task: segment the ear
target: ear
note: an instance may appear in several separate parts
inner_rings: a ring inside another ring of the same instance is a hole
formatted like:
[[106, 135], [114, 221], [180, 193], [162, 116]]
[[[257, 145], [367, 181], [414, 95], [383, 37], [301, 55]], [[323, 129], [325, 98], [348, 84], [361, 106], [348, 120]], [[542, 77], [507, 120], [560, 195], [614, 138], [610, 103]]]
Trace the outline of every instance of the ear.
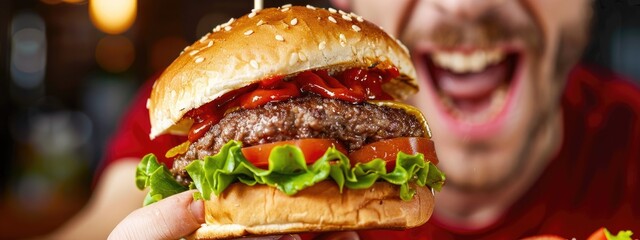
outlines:
[[333, 5], [337, 8], [341, 9], [345, 11], [350, 11], [351, 7], [350, 4], [350, 0], [331, 0], [332, 5]]

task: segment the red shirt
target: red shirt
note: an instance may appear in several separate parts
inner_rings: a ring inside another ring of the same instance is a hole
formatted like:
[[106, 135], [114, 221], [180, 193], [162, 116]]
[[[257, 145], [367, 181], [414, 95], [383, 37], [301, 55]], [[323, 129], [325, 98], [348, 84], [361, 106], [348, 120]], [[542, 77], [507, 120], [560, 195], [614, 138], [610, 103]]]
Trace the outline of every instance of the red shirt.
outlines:
[[[579, 65], [570, 74], [562, 101], [564, 120], [564, 138], [561, 150], [534, 185], [496, 222], [483, 229], [468, 230], [446, 225], [435, 215], [423, 226], [405, 231], [377, 230], [359, 232], [362, 239], [513, 239], [545, 234], [551, 234], [569, 238], [585, 239], [600, 227], [606, 227], [613, 233], [627, 229], [640, 235], [640, 90], [634, 85], [610, 73], [593, 71]], [[151, 81], [143, 86], [108, 148], [105, 165], [125, 157], [141, 157], [150, 152], [156, 154], [168, 167], [172, 163], [163, 157], [167, 150], [183, 142], [186, 138], [165, 135], [151, 141], [148, 137], [150, 128], [146, 100], [150, 94]]]

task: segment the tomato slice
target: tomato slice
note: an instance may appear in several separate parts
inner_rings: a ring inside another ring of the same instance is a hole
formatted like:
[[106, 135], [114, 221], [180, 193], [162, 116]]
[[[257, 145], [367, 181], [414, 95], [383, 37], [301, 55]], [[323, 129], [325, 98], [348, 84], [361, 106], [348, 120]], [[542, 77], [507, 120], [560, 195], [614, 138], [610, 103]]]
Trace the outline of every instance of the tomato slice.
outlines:
[[606, 235], [604, 231], [604, 228], [600, 228], [597, 230], [588, 237], [588, 240], [605, 240], [607, 239]]
[[293, 145], [299, 147], [302, 151], [304, 155], [306, 163], [310, 164], [314, 162], [326, 152], [328, 148], [334, 146], [346, 155], [347, 153], [346, 149], [340, 143], [335, 140], [329, 139], [299, 139], [295, 140], [283, 141], [258, 145], [242, 148], [241, 150], [245, 158], [255, 166], [264, 169], [268, 168], [268, 159], [272, 149], [277, 146], [288, 145]]
[[401, 151], [407, 154], [413, 155], [419, 153], [424, 154], [425, 159], [437, 165], [438, 161], [435, 151], [434, 143], [429, 138], [421, 137], [399, 137], [376, 142], [366, 145], [350, 154], [349, 157], [353, 165], [359, 162], [365, 163], [377, 158], [380, 158], [386, 161], [386, 166], [388, 171], [392, 171], [395, 167], [395, 164], [397, 153]]

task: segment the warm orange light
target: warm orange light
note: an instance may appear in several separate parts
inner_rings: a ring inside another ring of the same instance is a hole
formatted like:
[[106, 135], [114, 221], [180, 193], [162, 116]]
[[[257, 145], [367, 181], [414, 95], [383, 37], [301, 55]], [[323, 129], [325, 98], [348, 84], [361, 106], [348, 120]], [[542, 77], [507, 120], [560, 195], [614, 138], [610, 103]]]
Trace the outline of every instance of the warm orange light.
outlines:
[[127, 30], [132, 25], [135, 20], [137, 8], [137, 0], [89, 0], [89, 12], [93, 23], [97, 28], [106, 33], [113, 34], [119, 34]]

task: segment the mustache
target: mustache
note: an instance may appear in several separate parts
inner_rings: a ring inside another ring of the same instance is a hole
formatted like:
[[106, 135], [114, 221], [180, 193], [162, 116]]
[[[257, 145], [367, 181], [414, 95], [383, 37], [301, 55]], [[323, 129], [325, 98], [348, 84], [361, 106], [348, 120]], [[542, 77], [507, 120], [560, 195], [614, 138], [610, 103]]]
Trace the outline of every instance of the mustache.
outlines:
[[468, 20], [452, 19], [445, 17], [438, 19], [436, 24], [427, 37], [435, 44], [443, 48], [453, 48], [463, 46], [468, 46], [476, 48], [490, 48], [498, 46], [499, 44], [516, 40], [523, 42], [526, 48], [533, 50], [532, 52], [542, 52], [537, 50], [543, 49], [544, 45], [543, 36], [542, 32], [533, 20], [523, 23], [510, 18], [509, 14], [496, 11], [492, 11], [473, 20]]

